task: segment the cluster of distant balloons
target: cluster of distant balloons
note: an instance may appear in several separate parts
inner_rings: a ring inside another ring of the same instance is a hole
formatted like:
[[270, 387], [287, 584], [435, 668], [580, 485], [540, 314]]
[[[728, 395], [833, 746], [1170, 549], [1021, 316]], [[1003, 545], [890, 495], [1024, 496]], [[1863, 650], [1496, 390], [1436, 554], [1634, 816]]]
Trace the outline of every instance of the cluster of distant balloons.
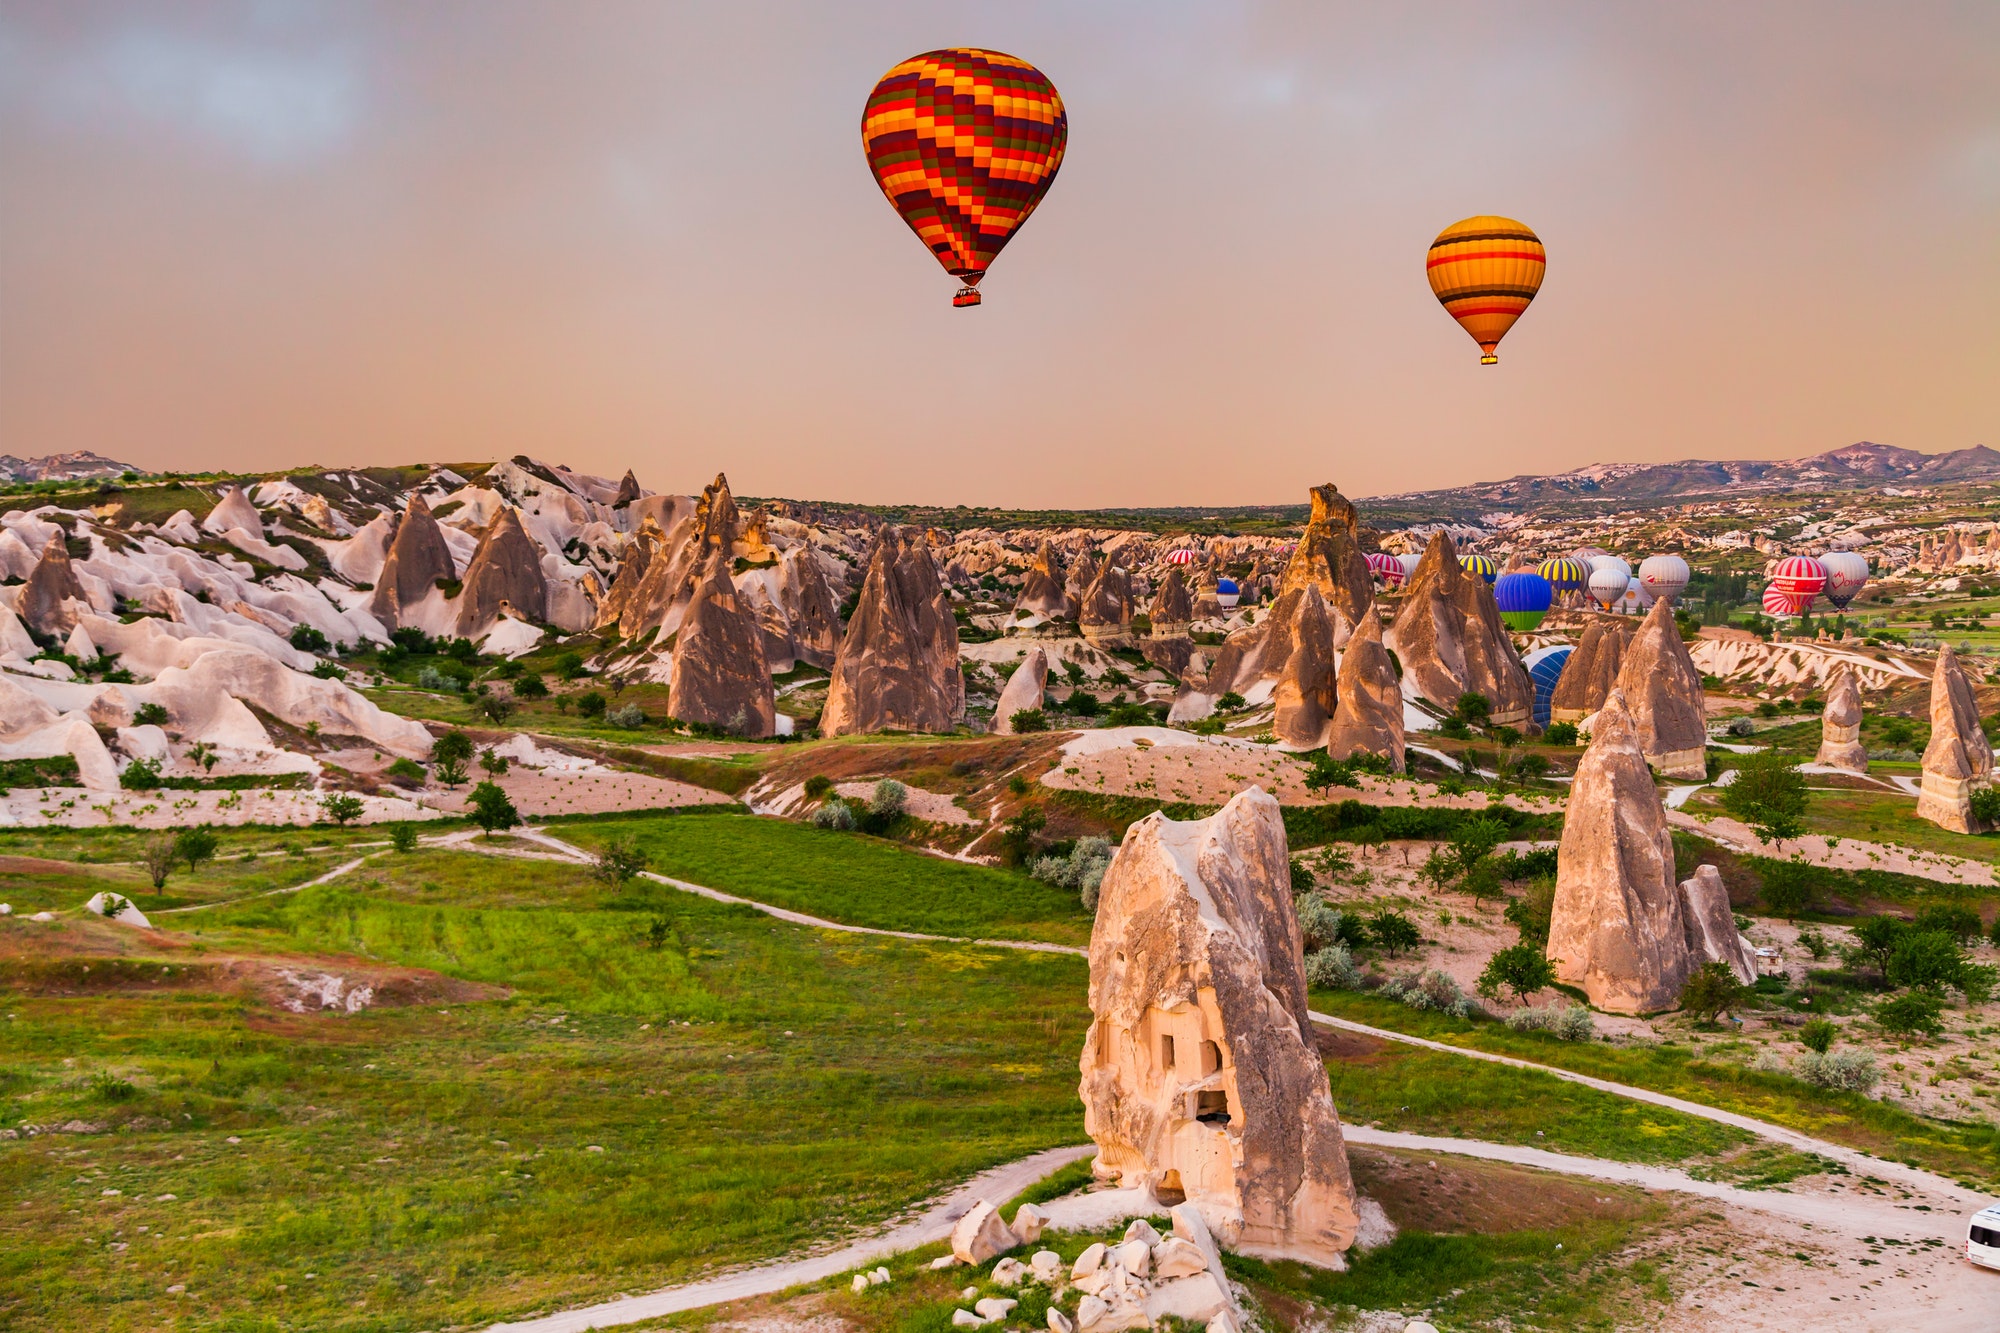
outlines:
[[[1057, 175], [1066, 151], [1067, 115], [1060, 95], [1042, 71], [1015, 56], [974, 48], [951, 48], [924, 53], [896, 65], [885, 74], [868, 97], [861, 128], [869, 166], [889, 202], [959, 286], [952, 303], [959, 308], [981, 304], [979, 285], [1004, 246], [1035, 211]], [[1546, 251], [1531, 228], [1507, 218], [1479, 214], [1448, 226], [1431, 244], [1426, 258], [1426, 275], [1436, 298], [1480, 347], [1482, 365], [1495, 364], [1498, 344], [1536, 295], [1545, 274]]]

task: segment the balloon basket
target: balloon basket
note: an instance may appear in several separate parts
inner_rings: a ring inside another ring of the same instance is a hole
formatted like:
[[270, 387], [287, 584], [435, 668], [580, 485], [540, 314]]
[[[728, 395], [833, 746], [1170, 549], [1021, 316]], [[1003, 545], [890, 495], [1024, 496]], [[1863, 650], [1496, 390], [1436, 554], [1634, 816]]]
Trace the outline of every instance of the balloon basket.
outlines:
[[1497, 364], [1498, 359], [1496, 355], [1488, 351], [1480, 357], [1480, 365], [1490, 365]]
[[952, 301], [954, 308], [963, 308], [981, 305], [981, 295], [976, 288], [967, 286], [959, 289]]

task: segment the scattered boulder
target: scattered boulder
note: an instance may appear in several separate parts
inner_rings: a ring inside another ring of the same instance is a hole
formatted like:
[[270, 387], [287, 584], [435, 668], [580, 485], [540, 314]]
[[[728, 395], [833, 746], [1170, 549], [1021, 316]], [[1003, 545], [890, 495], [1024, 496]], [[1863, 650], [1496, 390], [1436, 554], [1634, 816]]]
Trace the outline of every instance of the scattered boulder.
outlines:
[[954, 1226], [950, 1242], [952, 1253], [962, 1263], [980, 1265], [1018, 1247], [1020, 1241], [1002, 1219], [996, 1206], [982, 1198]]
[[84, 905], [85, 910], [127, 927], [141, 929], [152, 929], [150, 921], [140, 909], [128, 899], [119, 894], [103, 891], [92, 896]]
[[1619, 681], [1625, 648], [1630, 636], [1630, 628], [1612, 616], [1593, 616], [1585, 627], [1578, 644], [1565, 664], [1551, 695], [1550, 717], [1552, 722], [1565, 721], [1578, 724], [1599, 710], [1609, 692]]
[[826, 736], [884, 731], [949, 732], [963, 719], [965, 706], [956, 625], [929, 546], [915, 529], [886, 526], [877, 538], [865, 580], [833, 668], [819, 730]]
[[1625, 651], [1618, 683], [1631, 712], [1641, 748], [1651, 766], [1668, 777], [1706, 777], [1706, 720], [1701, 674], [1692, 663], [1674, 620], [1671, 601], [1658, 599]]
[[1177, 1193], [1232, 1250], [1338, 1267], [1356, 1232], [1355, 1198], [1339, 1123], [1308, 1017], [1301, 940], [1292, 900], [1284, 825], [1277, 801], [1253, 787], [1206, 820], [1174, 822], [1158, 812], [1132, 825], [1104, 879], [1090, 947], [1090, 1025], [1080, 1063], [1086, 1130], [1099, 1146], [1096, 1174], [1172, 1197]]
[[458, 599], [457, 635], [468, 638], [478, 638], [506, 612], [535, 623], [547, 620], [548, 589], [539, 548], [522, 527], [515, 509], [506, 506], [484, 533], [465, 573], [462, 591]]
[[1534, 689], [1520, 662], [1491, 592], [1482, 579], [1464, 575], [1449, 534], [1439, 529], [1409, 581], [1407, 591], [1387, 640], [1402, 662], [1404, 682], [1430, 703], [1449, 711], [1463, 693], [1477, 693], [1488, 699], [1490, 720], [1496, 725], [1525, 726], [1530, 720]]
[[774, 692], [757, 621], [741, 604], [729, 572], [727, 549], [713, 551], [708, 569], [679, 628], [671, 654], [670, 714], [679, 721], [704, 724], [744, 737], [764, 739], [777, 733]]
[[991, 728], [993, 734], [1014, 735], [1013, 717], [1016, 712], [1041, 709], [1044, 705], [1048, 666], [1047, 654], [1041, 646], [1030, 648], [1003, 687], [997, 704]]
[[1381, 622], [1372, 609], [1363, 615], [1339, 663], [1338, 698], [1326, 743], [1329, 757], [1342, 760], [1363, 752], [1389, 758], [1394, 772], [1405, 772], [1404, 704], [1395, 667], [1383, 643]]
[[1688, 928], [1673, 873], [1675, 862], [1664, 807], [1640, 745], [1636, 724], [1621, 689], [1614, 688], [1597, 714], [1592, 742], [1580, 761], [1571, 790], [1558, 857], [1558, 873], [1547, 952], [1560, 980], [1583, 987], [1594, 1007], [1613, 1013], [1651, 1013], [1674, 1008], [1691, 969]]
[[1837, 665], [1829, 677], [1827, 698], [1822, 720], [1822, 740], [1816, 756], [1816, 763], [1864, 774], [1868, 768], [1868, 754], [1859, 737], [1863, 715], [1858, 675], [1844, 662]]
[[421, 494], [412, 492], [407, 509], [398, 522], [369, 604], [369, 610], [382, 624], [392, 629], [401, 625], [403, 611], [428, 596], [440, 580], [450, 581], [456, 577], [456, 567], [442, 531]]
[[1044, 538], [1024, 574], [1021, 590], [1014, 607], [1016, 617], [1028, 616], [1059, 620], [1064, 614], [1062, 566], [1049, 541]]
[[80, 605], [87, 602], [86, 594], [69, 559], [63, 535], [59, 531], [45, 546], [41, 557], [27, 578], [16, 603], [16, 609], [21, 619], [36, 632], [47, 635], [66, 634], [76, 623]]
[[[1034, 1204], [1023, 1204], [1018, 1209], [1009, 1228], [1023, 1244], [1032, 1244], [1040, 1239], [1047, 1222], [1047, 1214]], [[1034, 1266], [1040, 1270], [1044, 1256], [1048, 1256], [1059, 1265], [1059, 1256], [1045, 1249], [1032, 1256]]]
[[1298, 603], [1291, 625], [1291, 649], [1273, 692], [1275, 711], [1273, 729], [1282, 750], [1310, 751], [1326, 745], [1336, 703], [1336, 663], [1331, 620], [1317, 585], [1309, 584], [1295, 591]]
[[1962, 833], [1984, 832], [1984, 826], [1971, 813], [1971, 793], [1992, 785], [1993, 749], [1981, 730], [1974, 688], [1951, 646], [1941, 645], [1933, 677], [1930, 705], [1931, 737], [1924, 753], [1917, 815], [1943, 828]]
[[1739, 932], [1724, 882], [1716, 866], [1705, 864], [1698, 867], [1690, 878], [1679, 883], [1688, 944], [1694, 967], [1711, 961], [1724, 963], [1742, 984], [1751, 985], [1758, 979], [1756, 950]]

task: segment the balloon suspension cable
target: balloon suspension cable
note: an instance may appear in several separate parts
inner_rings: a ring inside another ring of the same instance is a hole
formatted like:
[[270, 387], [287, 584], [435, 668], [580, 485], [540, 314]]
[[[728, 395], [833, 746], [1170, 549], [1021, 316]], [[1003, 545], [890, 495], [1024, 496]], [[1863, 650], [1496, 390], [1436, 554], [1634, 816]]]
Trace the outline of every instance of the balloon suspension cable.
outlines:
[[981, 305], [981, 296], [979, 291], [971, 286], [964, 286], [954, 295], [952, 304], [956, 308], [963, 308]]

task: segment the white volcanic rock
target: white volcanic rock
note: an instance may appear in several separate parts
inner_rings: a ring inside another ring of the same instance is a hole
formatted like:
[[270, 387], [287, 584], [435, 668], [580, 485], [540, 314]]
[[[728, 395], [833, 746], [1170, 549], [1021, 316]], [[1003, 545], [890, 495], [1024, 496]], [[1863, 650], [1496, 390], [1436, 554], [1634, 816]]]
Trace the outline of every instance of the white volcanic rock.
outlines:
[[1238, 1252], [1338, 1266], [1358, 1226], [1341, 1130], [1308, 1017], [1300, 934], [1292, 905], [1285, 835], [1277, 801], [1251, 788], [1206, 820], [1176, 823], [1157, 813], [1132, 825], [1104, 879], [1090, 949], [1091, 1025], [1080, 1062], [1087, 1131], [1100, 1147], [1096, 1172], [1157, 1193], [1183, 1193], [1207, 1227]]
[[1705, 778], [1707, 733], [1701, 674], [1691, 661], [1674, 622], [1672, 604], [1664, 599], [1657, 601], [1625, 651], [1618, 684], [1631, 711], [1641, 749], [1650, 764], [1667, 777]]
[[407, 624], [405, 611], [434, 592], [437, 581], [455, 579], [458, 566], [441, 528], [421, 494], [411, 494], [407, 510], [401, 515], [376, 584], [369, 609], [379, 622], [393, 629]]
[[1014, 734], [1012, 718], [1016, 712], [1040, 709], [1044, 706], [1049, 657], [1041, 646], [1030, 647], [1001, 691], [990, 730], [995, 734], [1008, 735]]
[[396, 755], [420, 759], [430, 754], [431, 734], [419, 723], [387, 713], [339, 681], [321, 679], [292, 670], [254, 650], [232, 648], [204, 653], [189, 667], [164, 669], [150, 686], [133, 688], [148, 700], [163, 703], [179, 731], [203, 734], [209, 729], [204, 724], [223, 720], [229, 704], [251, 703], [291, 726], [303, 728], [315, 723], [327, 734], [360, 738]]
[[1652, 1013], [1674, 1008], [1692, 967], [1682, 896], [1674, 880], [1675, 859], [1664, 810], [1622, 690], [1614, 688], [1595, 718], [1592, 743], [1579, 762], [1565, 815], [1547, 954], [1562, 981], [1583, 987], [1595, 1007], [1614, 1013]]
[[[119, 925], [139, 929], [152, 929], [152, 923], [139, 908], [121, 895], [102, 890], [84, 903], [85, 910], [108, 919]], [[114, 913], [110, 910], [116, 903], [119, 909]]]
[[1711, 961], [1725, 963], [1742, 984], [1751, 985], [1758, 979], [1756, 950], [1738, 931], [1726, 888], [1719, 872], [1713, 865], [1705, 864], [1698, 867], [1690, 878], [1679, 883], [1689, 948], [1695, 966]]
[[1835, 667], [1828, 681], [1828, 694], [1822, 717], [1823, 734], [1816, 758], [1817, 763], [1863, 774], [1868, 768], [1868, 756], [1860, 738], [1863, 711], [1858, 677], [1851, 667], [1844, 663]]
[[255, 559], [287, 570], [300, 571], [308, 569], [308, 562], [299, 552], [288, 546], [270, 543], [246, 528], [229, 528], [221, 534], [223, 540]]
[[64, 645], [64, 654], [75, 659], [78, 663], [88, 665], [98, 658], [99, 652], [83, 623], [79, 622], [71, 631]]
[[40, 650], [11, 608], [0, 604], [0, 659], [12, 655], [24, 660], [34, 657]]
[[93, 790], [116, 790], [118, 768], [88, 717], [78, 712], [59, 712], [17, 678], [0, 673], [0, 760], [51, 758], [68, 754], [76, 760], [82, 785]]
[[962, 1263], [980, 1265], [1017, 1247], [1020, 1242], [1001, 1217], [996, 1206], [982, 1198], [956, 1224], [950, 1238], [951, 1251]]
[[1953, 832], [1976, 833], [1985, 829], [1971, 812], [1970, 794], [1991, 785], [1994, 761], [1992, 748], [1981, 730], [1976, 698], [1969, 679], [1951, 646], [1941, 645], [1934, 671], [1930, 703], [1931, 737], [1923, 756], [1917, 815]]
[[235, 528], [260, 538], [264, 531], [263, 519], [241, 487], [230, 487], [225, 491], [220, 500], [201, 523], [202, 530], [215, 535], [223, 535]]
[[546, 621], [547, 583], [541, 567], [541, 552], [525, 532], [515, 509], [503, 507], [492, 523], [487, 527], [465, 572], [458, 607], [456, 630], [458, 637], [477, 638], [505, 613], [530, 621]]
[[190, 511], [181, 508], [154, 529], [163, 536], [183, 545], [193, 546], [200, 542], [201, 534]]
[[510, 617], [501, 617], [479, 641], [481, 653], [513, 658], [521, 656], [535, 648], [545, 636], [541, 628]]
[[354, 583], [376, 583], [381, 576], [388, 552], [394, 524], [389, 514], [380, 513], [344, 540], [314, 538], [315, 543], [325, 551], [330, 565], [340, 576]]

